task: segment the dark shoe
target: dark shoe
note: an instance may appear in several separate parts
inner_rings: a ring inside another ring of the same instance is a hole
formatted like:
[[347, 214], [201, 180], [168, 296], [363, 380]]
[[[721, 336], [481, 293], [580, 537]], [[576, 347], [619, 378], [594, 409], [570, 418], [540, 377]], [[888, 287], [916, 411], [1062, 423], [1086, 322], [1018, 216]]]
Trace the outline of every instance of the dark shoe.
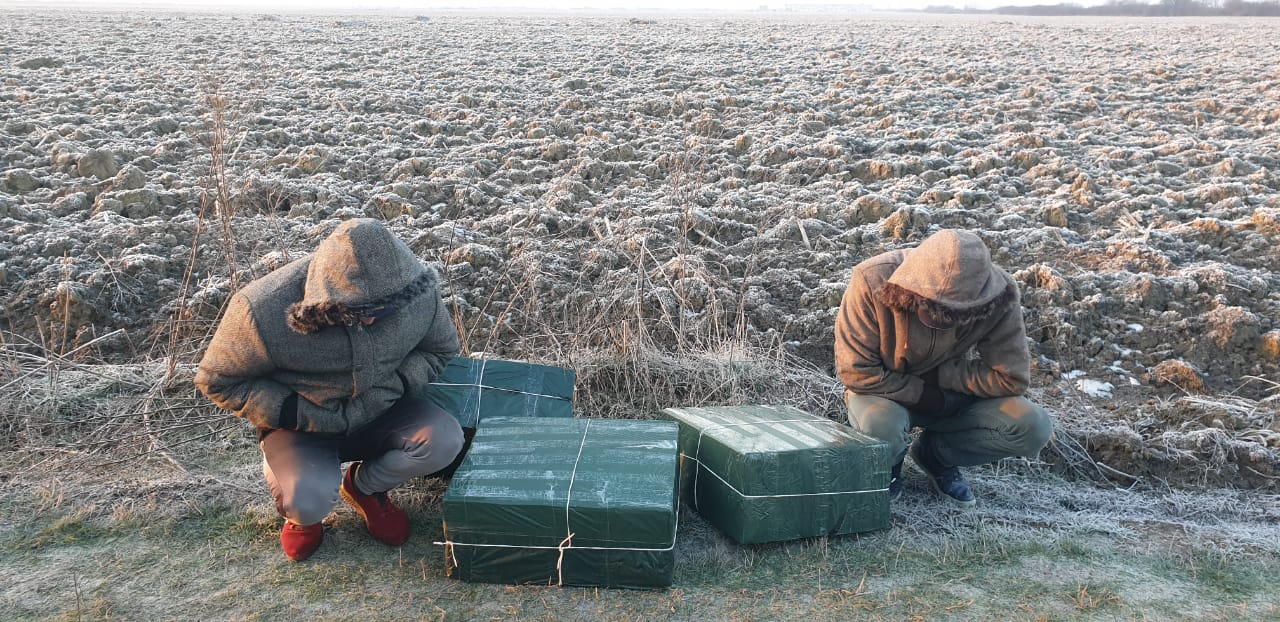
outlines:
[[369, 532], [374, 538], [390, 546], [400, 546], [407, 540], [409, 533], [409, 526], [407, 514], [393, 505], [385, 492], [368, 495], [361, 493], [356, 486], [354, 479], [361, 463], [356, 462], [349, 467], [343, 479], [340, 489], [341, 497], [363, 517]]
[[294, 561], [302, 561], [308, 559], [319, 547], [323, 540], [323, 527], [320, 523], [304, 526], [286, 520], [280, 534], [280, 539], [282, 548], [287, 557]]
[[904, 483], [902, 475], [902, 471], [905, 457], [905, 452], [893, 466], [891, 470], [891, 479], [888, 487], [889, 497], [890, 501], [896, 501], [901, 498], [904, 488]]
[[918, 440], [909, 447], [909, 453], [913, 461], [928, 477], [935, 490], [951, 501], [961, 506], [968, 507], [975, 505], [976, 501], [970, 489], [966, 479], [958, 467], [943, 467], [928, 455], [927, 451]]

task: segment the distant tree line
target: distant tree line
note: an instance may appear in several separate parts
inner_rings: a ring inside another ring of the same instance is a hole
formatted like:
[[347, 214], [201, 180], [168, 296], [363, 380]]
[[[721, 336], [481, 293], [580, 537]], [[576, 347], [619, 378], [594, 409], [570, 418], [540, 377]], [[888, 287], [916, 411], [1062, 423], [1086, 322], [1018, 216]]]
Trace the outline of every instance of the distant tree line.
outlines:
[[1141, 0], [1109, 0], [1104, 4], [1087, 7], [1077, 3], [1067, 2], [1050, 5], [1018, 6], [1006, 6], [988, 10], [960, 9], [949, 6], [930, 6], [924, 10], [929, 13], [980, 13], [1043, 16], [1141, 16], [1159, 17], [1180, 16], [1280, 16], [1280, 0], [1249, 1], [1245, 0], [1160, 0], [1156, 2], [1145, 2]]

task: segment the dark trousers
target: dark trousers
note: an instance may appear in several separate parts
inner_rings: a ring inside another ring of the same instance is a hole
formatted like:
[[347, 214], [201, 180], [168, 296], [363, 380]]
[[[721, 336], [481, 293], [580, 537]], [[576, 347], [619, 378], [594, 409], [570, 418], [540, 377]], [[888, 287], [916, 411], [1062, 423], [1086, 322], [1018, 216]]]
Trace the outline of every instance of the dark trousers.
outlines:
[[923, 429], [921, 440], [945, 466], [970, 466], [989, 463], [1010, 456], [1035, 456], [1048, 442], [1053, 430], [1053, 421], [1046, 410], [1022, 397], [980, 398], [949, 392], [943, 411], [934, 413], [914, 412], [896, 402], [881, 397], [860, 395], [847, 391], [845, 395], [850, 425], [868, 435], [889, 442], [891, 456], [901, 457], [907, 448], [910, 432], [915, 426]]

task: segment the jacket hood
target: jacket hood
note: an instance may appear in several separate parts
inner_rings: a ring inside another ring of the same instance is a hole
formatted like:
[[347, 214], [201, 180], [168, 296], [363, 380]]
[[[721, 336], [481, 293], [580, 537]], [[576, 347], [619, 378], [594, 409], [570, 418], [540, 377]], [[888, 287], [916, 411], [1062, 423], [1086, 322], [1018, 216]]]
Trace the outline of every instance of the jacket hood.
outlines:
[[1005, 272], [991, 262], [989, 251], [978, 236], [967, 231], [948, 229], [933, 234], [917, 247], [906, 251], [903, 260], [877, 294], [884, 304], [906, 311], [914, 312], [923, 307], [934, 317], [959, 324], [970, 323], [986, 317], [1016, 301], [1018, 297], [1017, 285]]
[[436, 287], [436, 277], [412, 252], [409, 248], [378, 221], [371, 219], [354, 219], [343, 222], [319, 245], [308, 266], [303, 299], [288, 308], [288, 325], [295, 331], [306, 334], [327, 326], [349, 325], [358, 320], [363, 311], [382, 306], [401, 307], [415, 297]]

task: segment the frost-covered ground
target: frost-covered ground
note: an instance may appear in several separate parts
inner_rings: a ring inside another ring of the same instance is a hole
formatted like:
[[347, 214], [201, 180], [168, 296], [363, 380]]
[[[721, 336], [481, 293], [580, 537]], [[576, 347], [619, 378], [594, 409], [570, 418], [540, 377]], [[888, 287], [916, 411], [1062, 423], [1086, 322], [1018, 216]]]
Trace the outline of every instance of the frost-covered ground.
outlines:
[[186, 14], [0, 11], [0, 311], [13, 346], [128, 362], [172, 349], [176, 311], [193, 335], [207, 329], [232, 288], [311, 249], [342, 217], [379, 216], [446, 274], [470, 348], [536, 357], [541, 345], [581, 339], [583, 347], [606, 347], [622, 328], [672, 348], [736, 337], [784, 347], [822, 366], [829, 365], [833, 318], [851, 265], [876, 253], [914, 243], [939, 226], [977, 230], [1021, 285], [1037, 375], [1035, 396], [1050, 405], [1093, 457], [1129, 475], [1274, 488], [1280, 469], [1277, 387], [1280, 360], [1280, 22], [1261, 20], [1120, 20], [615, 16]]

